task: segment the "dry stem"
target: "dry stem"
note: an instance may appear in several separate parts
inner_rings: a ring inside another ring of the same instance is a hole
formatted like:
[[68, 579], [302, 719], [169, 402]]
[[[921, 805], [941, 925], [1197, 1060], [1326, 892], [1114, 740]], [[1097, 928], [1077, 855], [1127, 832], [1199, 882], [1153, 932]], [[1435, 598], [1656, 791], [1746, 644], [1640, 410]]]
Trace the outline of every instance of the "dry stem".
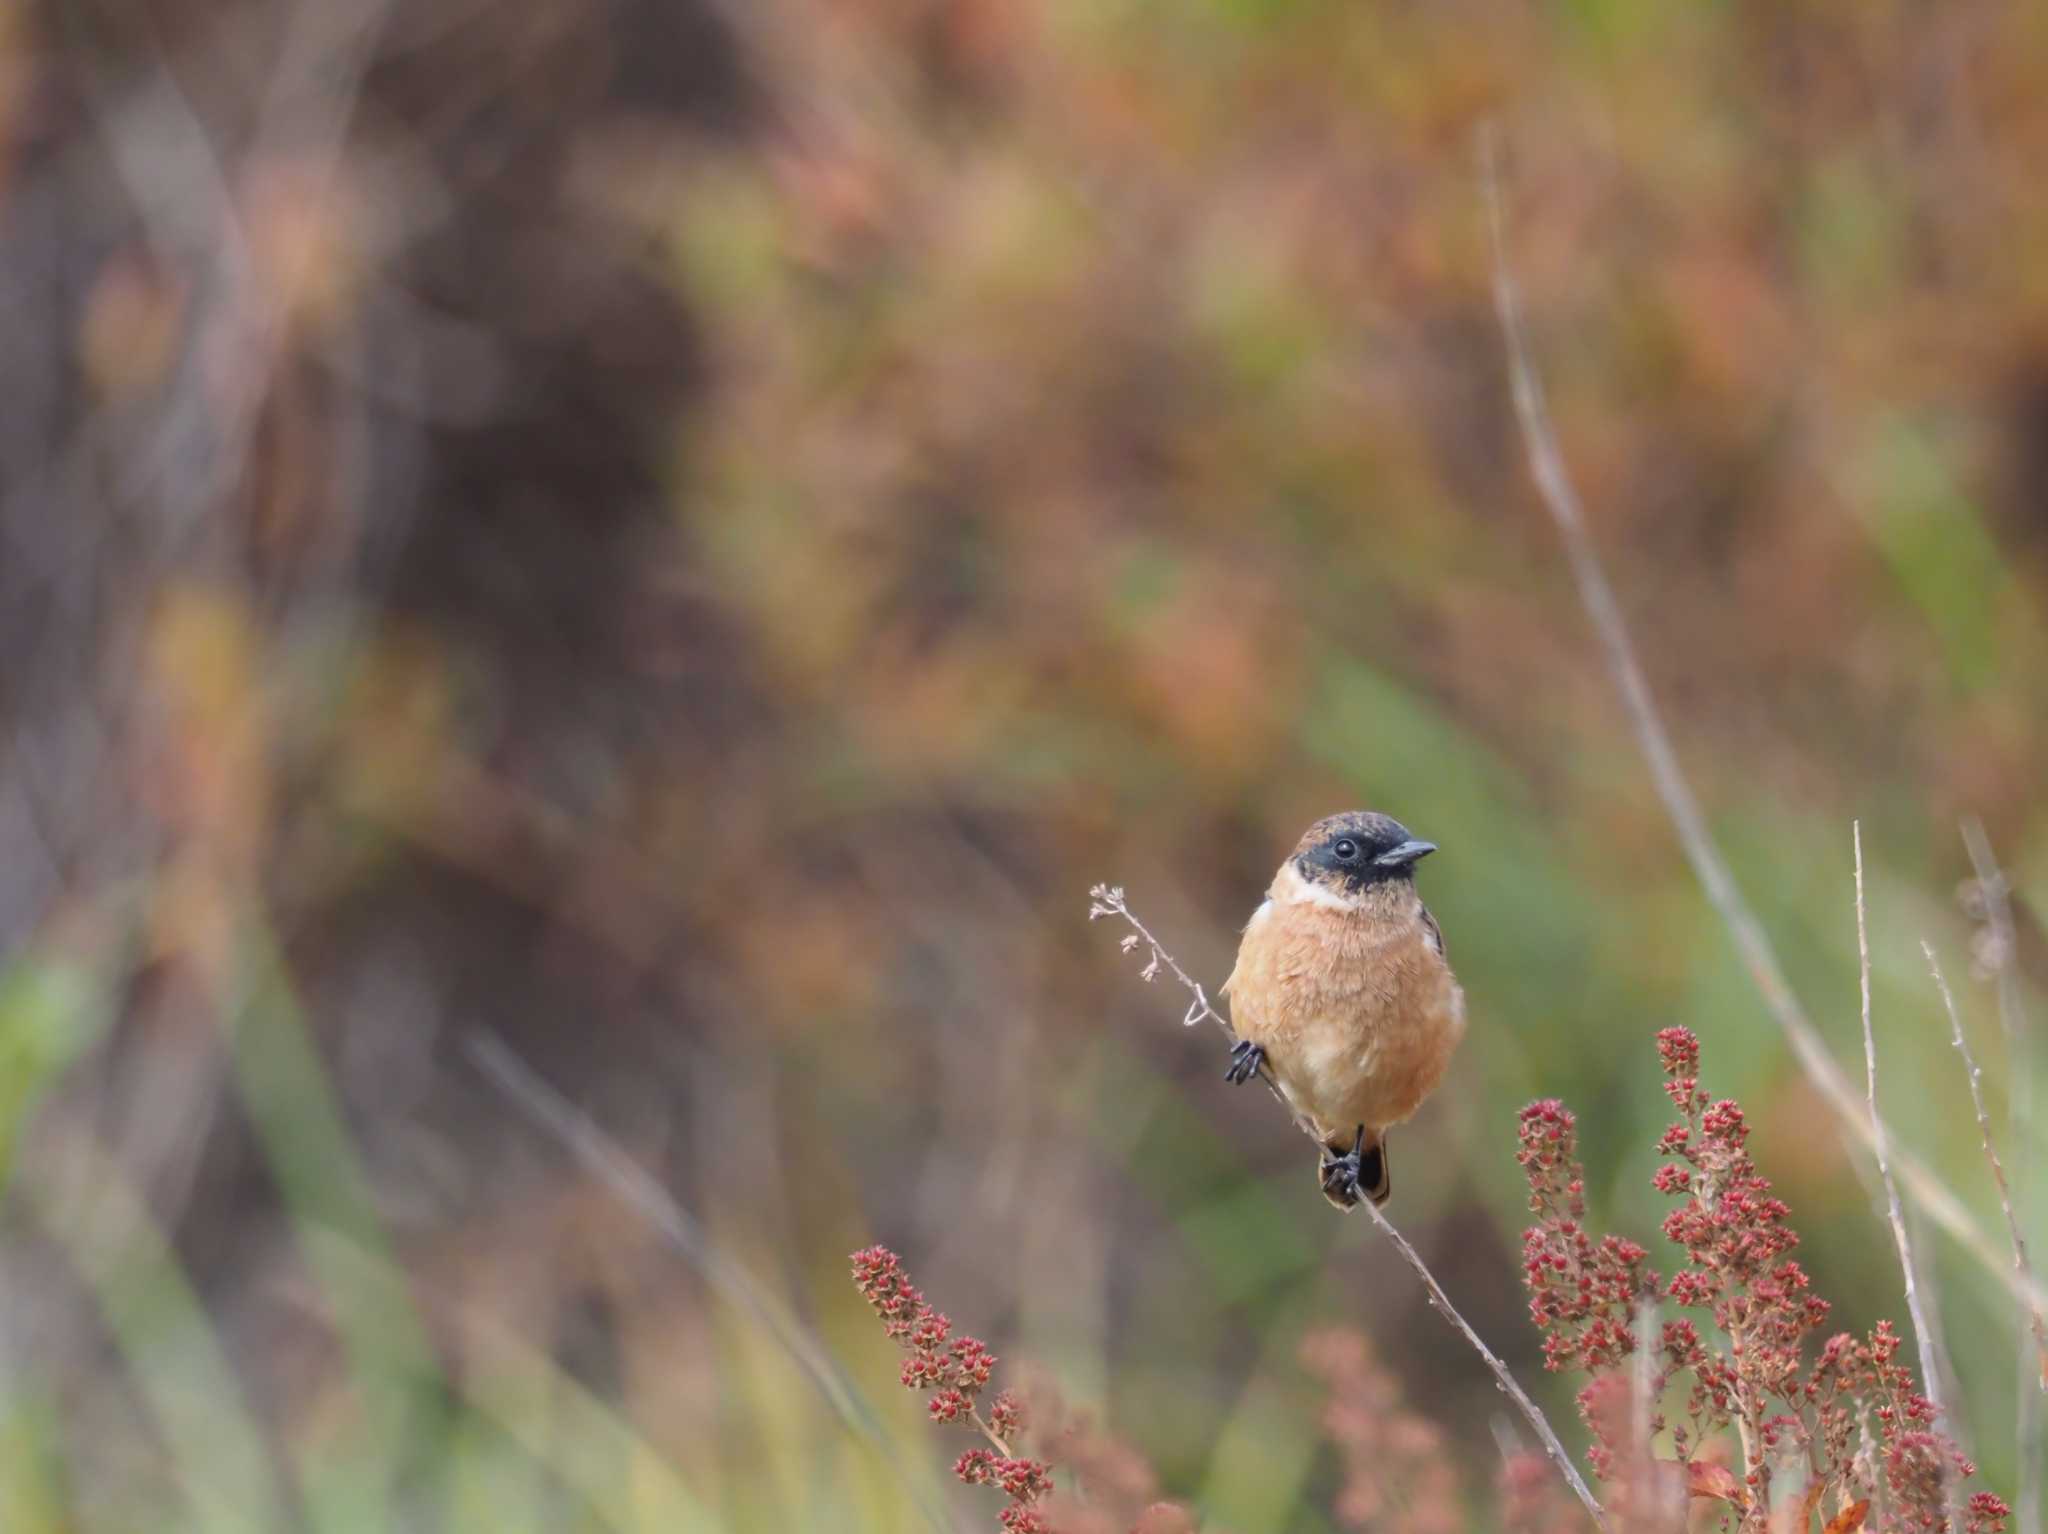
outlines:
[[[1846, 1128], [1873, 1149], [1875, 1137], [1865, 1107], [1794, 994], [1760, 921], [1749, 907], [1706, 827], [1704, 816], [1678, 761], [1632, 645], [1619, 604], [1586, 526], [1580, 501], [1568, 475], [1528, 348], [1516, 285], [1507, 259], [1502, 204], [1491, 133], [1482, 139], [1486, 193], [1491, 223], [1495, 304], [1506, 347], [1515, 410], [1539, 496], [1559, 531], [1581, 603], [1590, 618], [1661, 801], [1697, 878], [1726, 928], [1752, 980], [1807, 1076]], [[1902, 1148], [1895, 1155], [1899, 1176], [1928, 1214], [2022, 1302], [2039, 1308], [2048, 1296], [2030, 1274], [2016, 1273], [1957, 1196], [1921, 1161]]]
[[996, 1450], [1005, 1458], [1015, 1458], [1014, 1452], [1009, 1444], [998, 1434], [975, 1406], [970, 1408], [970, 1417], [973, 1424]]
[[[1427, 1302], [1457, 1328], [1490, 1369], [1500, 1387], [1516, 1405], [1575, 1494], [1601, 1529], [1608, 1528], [1604, 1512], [1541, 1410], [1458, 1311], [1419, 1254], [1377, 1206], [1368, 1199], [1360, 1203], [1424, 1286]], [[1186, 1026], [1205, 1019], [1214, 1022], [1234, 1045], [1238, 1037], [1230, 1022], [1211, 1006], [1202, 987], [1193, 980], [1128, 907], [1122, 887], [1099, 884], [1091, 890], [1090, 920], [1105, 916], [1119, 917], [1132, 928], [1137, 940], [1125, 939], [1126, 952], [1143, 943], [1149, 952], [1143, 975], [1149, 982], [1163, 965], [1195, 998], [1183, 1020]], [[1322, 1144], [1312, 1125], [1289, 1104], [1268, 1073], [1261, 1069], [1261, 1078], [1294, 1122], [1321, 1150]]]
[[[1742, 1529], [1761, 1527], [1760, 1519], [1768, 1508], [1771, 1466], [1764, 1452], [1762, 1424], [1766, 1415], [1767, 1399], [1738, 1368], [1736, 1387], [1737, 1410], [1735, 1418], [1744, 1464], [1744, 1481], [1750, 1500], [1742, 1519]], [[1731, 1322], [1727, 1327], [1732, 1356], [1739, 1360], [1747, 1356], [1743, 1327]]]

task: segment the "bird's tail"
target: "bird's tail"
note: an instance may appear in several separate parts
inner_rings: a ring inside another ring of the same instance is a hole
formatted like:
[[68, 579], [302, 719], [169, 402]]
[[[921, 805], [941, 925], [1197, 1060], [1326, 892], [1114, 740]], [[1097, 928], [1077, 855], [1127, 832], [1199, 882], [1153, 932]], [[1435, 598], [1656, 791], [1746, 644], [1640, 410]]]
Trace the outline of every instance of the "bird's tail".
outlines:
[[[1351, 1151], [1355, 1142], [1359, 1144], [1360, 1166], [1356, 1188], [1376, 1206], [1384, 1206], [1391, 1194], [1390, 1168], [1386, 1141], [1382, 1132], [1366, 1130], [1362, 1142], [1333, 1141], [1327, 1146], [1332, 1157], [1343, 1157]], [[1359, 1197], [1350, 1188], [1322, 1175], [1319, 1169], [1319, 1179], [1325, 1198], [1337, 1208], [1348, 1210], [1356, 1206]]]

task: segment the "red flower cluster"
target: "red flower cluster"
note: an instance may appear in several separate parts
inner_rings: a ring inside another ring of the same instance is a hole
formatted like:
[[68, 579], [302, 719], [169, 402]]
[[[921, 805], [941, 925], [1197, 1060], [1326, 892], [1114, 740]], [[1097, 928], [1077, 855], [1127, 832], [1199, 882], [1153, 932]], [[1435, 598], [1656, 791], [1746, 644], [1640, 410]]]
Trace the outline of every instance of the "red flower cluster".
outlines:
[[1553, 1371], [1575, 1366], [1593, 1373], [1611, 1367], [1634, 1350], [1633, 1309], [1645, 1284], [1646, 1250], [1633, 1242], [1609, 1234], [1596, 1242], [1584, 1228], [1583, 1180], [1576, 1158], [1575, 1116], [1553, 1099], [1530, 1104], [1520, 1115], [1520, 1147], [1516, 1157], [1531, 1183], [1530, 1209], [1540, 1220], [1524, 1236], [1524, 1282], [1529, 1291], [1532, 1320], [1546, 1332], [1545, 1359]]
[[950, 1319], [930, 1306], [906, 1274], [896, 1253], [878, 1245], [851, 1254], [853, 1283], [883, 1322], [884, 1331], [906, 1351], [899, 1378], [907, 1388], [932, 1391], [926, 1407], [934, 1422], [972, 1426], [988, 1438], [994, 1448], [974, 1448], [961, 1455], [954, 1465], [954, 1475], [967, 1484], [995, 1486], [1012, 1500], [999, 1517], [1008, 1534], [1051, 1534], [1051, 1526], [1034, 1506], [1052, 1490], [1052, 1467], [1047, 1462], [1013, 1455], [1009, 1446], [1024, 1426], [1022, 1405], [1010, 1391], [1000, 1392], [983, 1415], [978, 1398], [990, 1382], [996, 1358], [978, 1338], [953, 1335]]
[[[853, 1282], [906, 1354], [900, 1377], [908, 1388], [932, 1391], [926, 1406], [934, 1421], [976, 1429], [990, 1446], [970, 1448], [955, 1461], [952, 1473], [965, 1484], [993, 1487], [1011, 1500], [998, 1517], [1006, 1534], [1194, 1534], [1194, 1519], [1183, 1508], [1156, 1499], [1156, 1476], [1140, 1456], [1069, 1410], [1048, 1387], [1031, 1390], [1029, 1411], [1020, 1395], [1008, 1389], [981, 1403], [997, 1360], [977, 1338], [953, 1336], [950, 1319], [933, 1309], [911, 1283], [895, 1253], [877, 1245], [851, 1255]], [[1077, 1481], [1085, 1498], [1054, 1496], [1053, 1464], [1055, 1460]], [[1033, 1458], [1018, 1452], [1028, 1425], [1035, 1442], [1046, 1458]]]
[[[1844, 1333], [1827, 1340], [1808, 1368], [1804, 1345], [1828, 1320], [1829, 1309], [1791, 1253], [1799, 1242], [1784, 1205], [1745, 1149], [1750, 1130], [1738, 1103], [1714, 1100], [1699, 1086], [1699, 1041], [1689, 1030], [1671, 1027], [1656, 1037], [1668, 1095], [1682, 1116], [1660, 1138], [1655, 1189], [1677, 1201], [1662, 1227], [1685, 1261], [1666, 1283], [1647, 1267], [1647, 1253], [1632, 1241], [1587, 1233], [1574, 1117], [1554, 1100], [1531, 1104], [1521, 1115], [1518, 1152], [1537, 1222], [1524, 1236], [1524, 1280], [1551, 1369], [1579, 1368], [1590, 1376], [1579, 1403], [1596, 1441], [1589, 1457], [1601, 1477], [1639, 1489], [1666, 1479], [1646, 1458], [1649, 1441], [1668, 1428], [1692, 1495], [1718, 1497], [1740, 1512], [1743, 1530], [1763, 1529], [1769, 1519], [1771, 1462], [1795, 1450], [1814, 1467], [1804, 1505], [1816, 1508], [1830, 1492], [1843, 1508], [1866, 1498], [1875, 1506], [1868, 1529], [1948, 1530], [1947, 1485], [1975, 1469], [1935, 1426], [1935, 1406], [1914, 1387], [1888, 1322], [1863, 1341]], [[1666, 1322], [1656, 1331], [1656, 1357], [1641, 1375], [1628, 1362], [1644, 1342], [1637, 1329], [1659, 1299], [1709, 1314], [1721, 1341], [1711, 1345], [1689, 1318]], [[1966, 1504], [1967, 1534], [1999, 1534], [2010, 1511], [1998, 1497], [1980, 1492]], [[1739, 1434], [1744, 1475], [1739, 1484], [1701, 1452], [1731, 1427]], [[1684, 1423], [1667, 1423], [1657, 1404], [1681, 1376], [1689, 1380]]]

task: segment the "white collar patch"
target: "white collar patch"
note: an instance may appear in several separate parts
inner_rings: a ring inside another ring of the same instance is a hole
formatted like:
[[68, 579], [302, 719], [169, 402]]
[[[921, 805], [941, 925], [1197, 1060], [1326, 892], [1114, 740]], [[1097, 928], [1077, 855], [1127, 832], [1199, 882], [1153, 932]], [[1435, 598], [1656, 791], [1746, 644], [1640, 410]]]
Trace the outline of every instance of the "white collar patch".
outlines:
[[1291, 858], [1275, 882], [1272, 898], [1287, 904], [1307, 904], [1333, 910], [1351, 912], [1359, 909], [1356, 900], [1303, 877]]

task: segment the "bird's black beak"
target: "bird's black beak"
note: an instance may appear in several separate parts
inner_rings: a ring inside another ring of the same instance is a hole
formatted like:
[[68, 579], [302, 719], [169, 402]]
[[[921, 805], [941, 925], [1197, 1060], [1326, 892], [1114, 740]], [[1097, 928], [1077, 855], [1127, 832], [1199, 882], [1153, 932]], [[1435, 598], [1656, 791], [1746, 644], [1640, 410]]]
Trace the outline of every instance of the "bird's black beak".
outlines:
[[1376, 866], [1384, 868], [1398, 868], [1408, 866], [1437, 850], [1436, 844], [1422, 840], [1409, 840], [1382, 854], [1374, 860]]

